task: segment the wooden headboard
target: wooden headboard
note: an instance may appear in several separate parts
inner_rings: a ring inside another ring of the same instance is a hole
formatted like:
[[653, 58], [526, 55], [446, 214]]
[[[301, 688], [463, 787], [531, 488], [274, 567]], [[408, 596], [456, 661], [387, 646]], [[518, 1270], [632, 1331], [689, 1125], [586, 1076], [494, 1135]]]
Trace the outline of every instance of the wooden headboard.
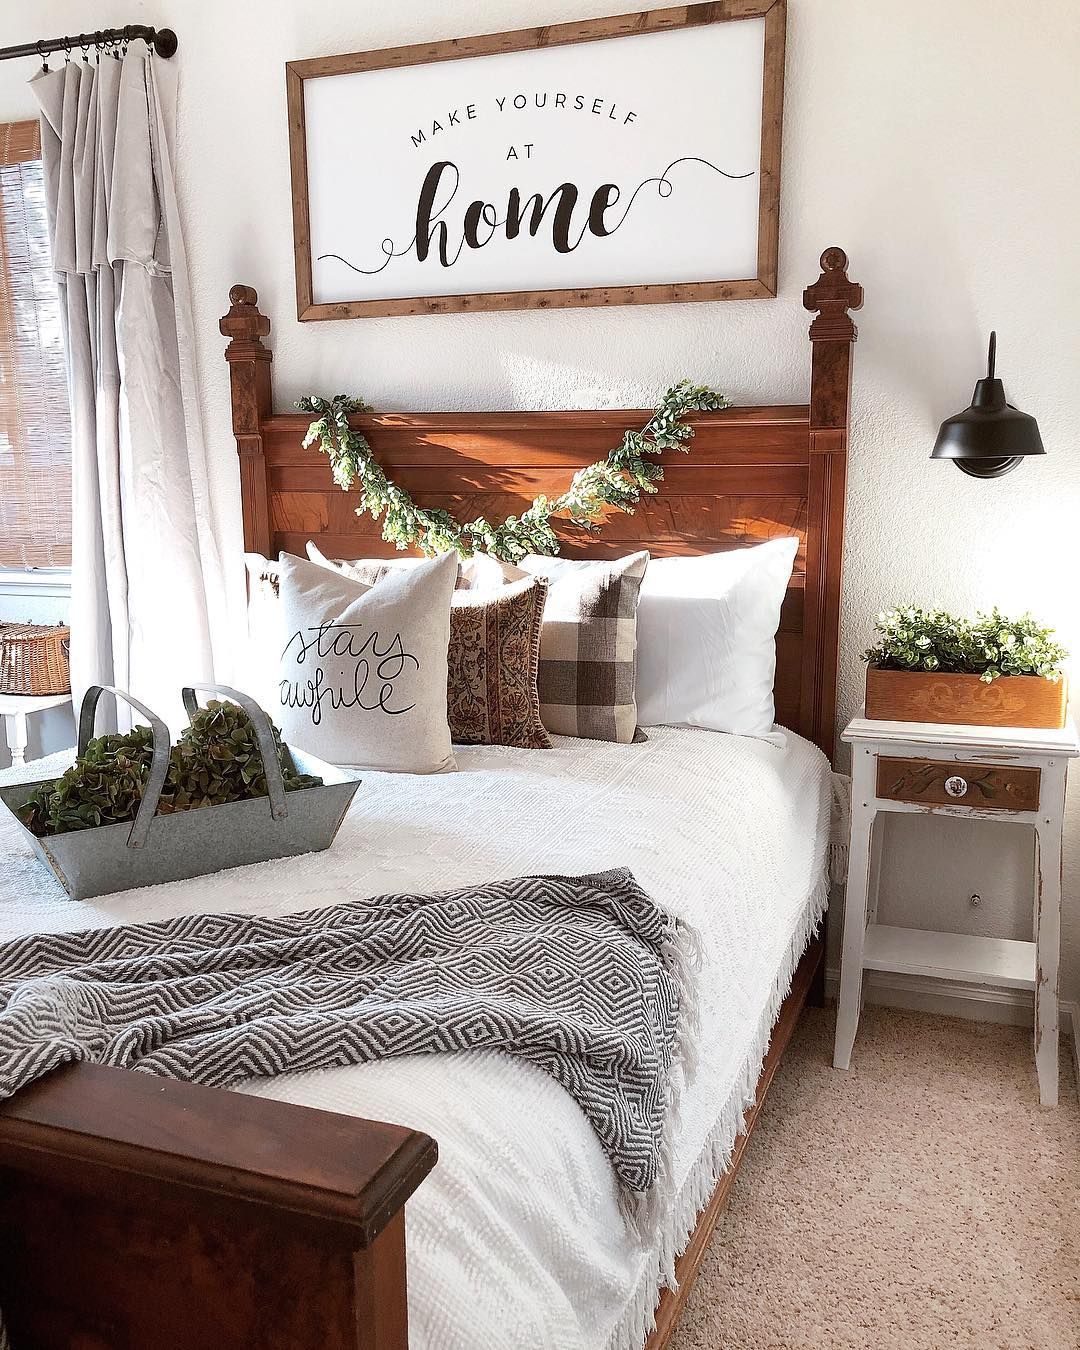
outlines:
[[[565, 556], [612, 557], [645, 547], [655, 556], [701, 554], [798, 533], [801, 544], [777, 639], [776, 718], [832, 755], [852, 347], [857, 331], [848, 311], [862, 306], [862, 288], [848, 280], [844, 250], [830, 247], [821, 257], [822, 276], [803, 293], [806, 309], [818, 312], [808, 331], [812, 350], [808, 404], [742, 407], [695, 417], [691, 454], [667, 452], [661, 458], [666, 477], [632, 516], [613, 511], [596, 536], [567, 525], [559, 531]], [[641, 410], [555, 412], [395, 413], [355, 418], [385, 469], [424, 505], [442, 506], [462, 519], [483, 515], [497, 520], [520, 511], [540, 492], [558, 496], [575, 470], [605, 456], [628, 427], [641, 427], [649, 413]], [[329, 556], [391, 556], [396, 548], [382, 540], [379, 523], [355, 515], [356, 496], [335, 487], [326, 456], [300, 444], [310, 420], [306, 414], [273, 412], [269, 319], [258, 311], [256, 290], [238, 284], [230, 292], [231, 309], [221, 322], [231, 376], [232, 418], [240, 459], [245, 550], [274, 557], [282, 550], [302, 555], [310, 538]]]

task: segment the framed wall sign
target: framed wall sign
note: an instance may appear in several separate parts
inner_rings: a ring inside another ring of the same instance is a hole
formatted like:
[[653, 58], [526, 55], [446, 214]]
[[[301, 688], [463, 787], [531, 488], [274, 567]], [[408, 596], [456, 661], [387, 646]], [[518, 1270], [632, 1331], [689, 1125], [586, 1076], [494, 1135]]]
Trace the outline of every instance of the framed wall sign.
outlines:
[[576, 23], [288, 63], [287, 69], [298, 317], [307, 319], [768, 297], [776, 290], [786, 0], [725, 0]]

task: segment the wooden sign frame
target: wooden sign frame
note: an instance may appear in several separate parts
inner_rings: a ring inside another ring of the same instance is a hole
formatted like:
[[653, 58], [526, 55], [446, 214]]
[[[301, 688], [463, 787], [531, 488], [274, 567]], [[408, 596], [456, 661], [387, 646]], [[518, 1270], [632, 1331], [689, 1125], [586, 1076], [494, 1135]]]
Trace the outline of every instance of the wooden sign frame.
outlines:
[[[598, 19], [358, 53], [288, 62], [286, 72], [292, 189], [297, 315], [301, 321], [399, 315], [764, 298], [776, 296], [777, 282], [781, 146], [787, 0], [722, 0]], [[751, 18], [764, 18], [764, 52], [756, 277], [687, 282], [370, 299], [315, 303], [313, 286], [304, 82], [310, 79], [667, 31]]]

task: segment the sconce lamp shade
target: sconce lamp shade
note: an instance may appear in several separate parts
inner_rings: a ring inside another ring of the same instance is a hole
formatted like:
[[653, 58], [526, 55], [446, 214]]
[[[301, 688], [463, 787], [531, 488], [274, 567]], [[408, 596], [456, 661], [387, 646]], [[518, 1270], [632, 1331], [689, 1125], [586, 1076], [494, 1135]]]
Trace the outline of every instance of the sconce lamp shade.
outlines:
[[1021, 412], [1006, 402], [1002, 381], [995, 378], [996, 332], [990, 335], [987, 376], [977, 382], [971, 405], [965, 410], [945, 420], [941, 425], [931, 458], [954, 460], [960, 469], [972, 476], [988, 478], [998, 477], [1016, 467], [1024, 456], [1045, 454], [1036, 419]]

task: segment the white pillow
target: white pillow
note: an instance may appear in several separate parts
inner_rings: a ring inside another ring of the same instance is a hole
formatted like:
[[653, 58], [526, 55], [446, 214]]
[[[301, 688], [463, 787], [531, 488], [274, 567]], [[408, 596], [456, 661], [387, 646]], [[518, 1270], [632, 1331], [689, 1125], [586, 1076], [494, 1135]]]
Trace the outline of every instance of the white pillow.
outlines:
[[[522, 569], [501, 561], [488, 554], [478, 552], [465, 559], [459, 559], [457, 585], [458, 590], [496, 589], [507, 584], [525, 579], [529, 574]], [[311, 561], [348, 575], [350, 567], [410, 568], [425, 562], [424, 558], [402, 553], [389, 558], [353, 559], [331, 559], [325, 556], [313, 541], [307, 541], [306, 552]]]
[[651, 560], [642, 584], [638, 609], [637, 717], [642, 725], [687, 725], [751, 736], [766, 736], [774, 730], [775, 635], [799, 543], [797, 538], [784, 538], [751, 547], [696, 557]]
[[282, 645], [280, 607], [278, 601], [278, 563], [256, 553], [244, 553], [247, 575], [247, 643], [241, 643], [238, 659], [237, 687], [251, 694], [274, 720], [278, 703], [278, 666]]
[[447, 714], [447, 661], [451, 605], [458, 564], [457, 554], [449, 553], [405, 569], [395, 569], [373, 589], [314, 563], [283, 553], [278, 565], [282, 645], [279, 673], [279, 724], [286, 741], [334, 764], [375, 770], [426, 773], [455, 768]]

